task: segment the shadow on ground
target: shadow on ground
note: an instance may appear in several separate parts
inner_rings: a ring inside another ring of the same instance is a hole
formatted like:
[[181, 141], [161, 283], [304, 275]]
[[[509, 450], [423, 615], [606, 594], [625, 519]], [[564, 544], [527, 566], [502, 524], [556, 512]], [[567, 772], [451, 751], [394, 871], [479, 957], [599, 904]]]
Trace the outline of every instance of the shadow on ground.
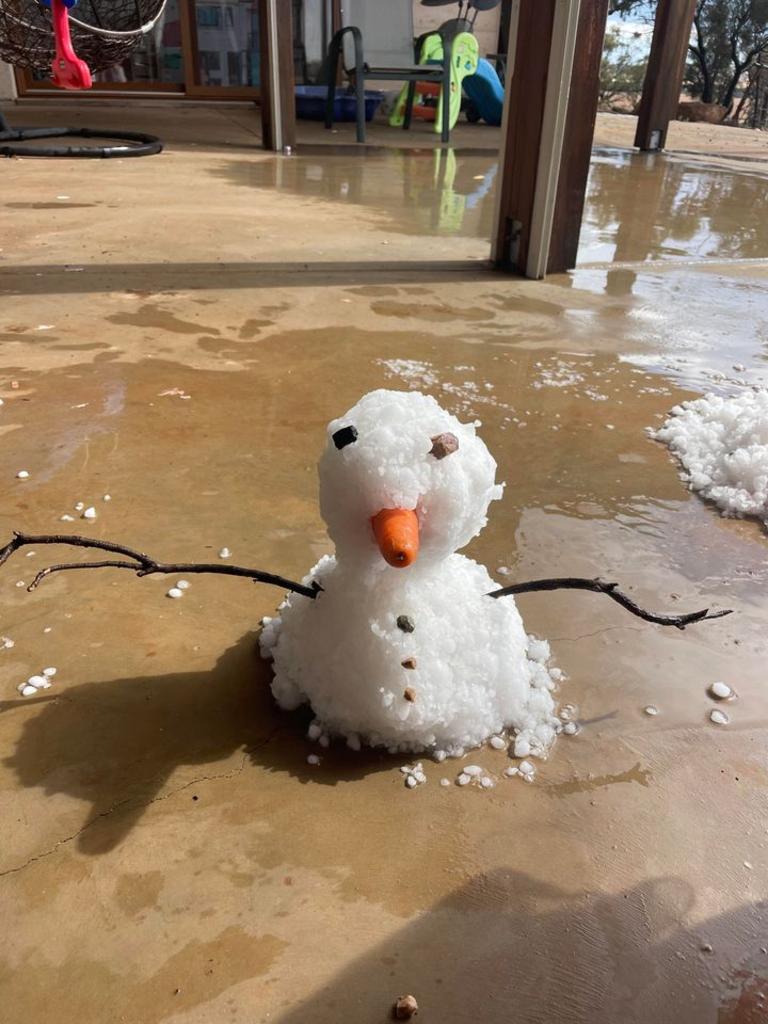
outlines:
[[697, 896], [691, 885], [676, 878], [654, 878], [618, 893], [578, 892], [540, 881], [514, 869], [503, 868], [471, 877], [468, 882], [384, 942], [363, 954], [305, 1001], [278, 1017], [278, 1024], [328, 1024], [350, 1018], [362, 1024], [383, 1024], [392, 1019], [391, 1008], [397, 996], [412, 993], [420, 1004], [419, 1020], [456, 1024], [509, 1021], [518, 1024], [740, 1024], [763, 1024], [768, 1018], [768, 959], [759, 949], [768, 919], [768, 902], [750, 904], [690, 927]]
[[[183, 766], [208, 765], [211, 769], [179, 785], [192, 789], [197, 781], [237, 773], [239, 765], [220, 765], [241, 750], [244, 760], [293, 776], [300, 784], [330, 784], [362, 778], [370, 772], [391, 768], [392, 758], [374, 751], [353, 752], [338, 744], [326, 753], [321, 769], [309, 767], [305, 759], [312, 748], [305, 739], [310, 713], [305, 709], [289, 714], [276, 707], [269, 688], [272, 667], [257, 654], [258, 633], [249, 633], [223, 654], [211, 671], [116, 679], [71, 687], [62, 695], [25, 700], [25, 706], [40, 702], [42, 710], [26, 722], [14, 751], [3, 763], [15, 772], [22, 786], [40, 788], [46, 796], [64, 793], [92, 805], [77, 836], [80, 851], [94, 855], [105, 853], [119, 844], [141, 818], [145, 809], [165, 788], [175, 770]], [[109, 814], [111, 827], [95, 829], [89, 827]], [[18, 706], [20, 700], [0, 702], [0, 712]]]

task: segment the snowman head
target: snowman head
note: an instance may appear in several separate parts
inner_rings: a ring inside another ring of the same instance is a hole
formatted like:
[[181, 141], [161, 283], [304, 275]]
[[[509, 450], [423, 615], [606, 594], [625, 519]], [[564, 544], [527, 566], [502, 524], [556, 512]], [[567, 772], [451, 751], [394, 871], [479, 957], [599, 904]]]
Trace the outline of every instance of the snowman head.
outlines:
[[328, 442], [319, 464], [321, 512], [340, 559], [405, 568], [416, 562], [423, 565], [443, 558], [467, 544], [486, 525], [489, 502], [502, 496], [503, 485], [495, 485], [496, 463], [473, 425], [463, 424], [441, 408], [432, 397], [418, 392], [378, 390], [365, 395], [350, 411], [328, 425]]

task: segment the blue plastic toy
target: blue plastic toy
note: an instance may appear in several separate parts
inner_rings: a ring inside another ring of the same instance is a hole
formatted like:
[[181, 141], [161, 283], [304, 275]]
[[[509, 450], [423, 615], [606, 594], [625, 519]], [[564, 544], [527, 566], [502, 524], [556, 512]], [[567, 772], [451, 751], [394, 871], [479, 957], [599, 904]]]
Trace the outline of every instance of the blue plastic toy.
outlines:
[[504, 97], [504, 88], [498, 75], [492, 64], [482, 57], [478, 62], [478, 67], [474, 74], [463, 79], [462, 87], [471, 105], [467, 112], [468, 120], [477, 120], [482, 119], [491, 125], [497, 126], [501, 124]]

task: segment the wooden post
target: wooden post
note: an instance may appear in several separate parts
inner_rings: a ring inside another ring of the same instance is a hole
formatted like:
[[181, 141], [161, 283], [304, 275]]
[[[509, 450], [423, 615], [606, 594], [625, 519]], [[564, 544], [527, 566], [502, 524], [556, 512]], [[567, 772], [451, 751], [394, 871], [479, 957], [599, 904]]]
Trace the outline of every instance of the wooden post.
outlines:
[[635, 141], [635, 146], [644, 151], [662, 150], [665, 146], [669, 121], [674, 119], [677, 111], [690, 35], [696, 7], [696, 0], [658, 0], [651, 47], [640, 105]]
[[264, 148], [284, 153], [287, 147], [294, 148], [296, 141], [292, 7], [291, 0], [259, 0], [260, 58], [260, 97], [262, 128], [262, 143]]
[[516, 19], [511, 28], [510, 67], [507, 76], [507, 91], [502, 138], [500, 187], [497, 196], [496, 222], [492, 250], [492, 261], [499, 267], [534, 278], [543, 277], [546, 270], [555, 215], [574, 55], [579, 44], [580, 0], [521, 0], [512, 10]]
[[599, 77], [609, 0], [590, 0], [582, 3], [579, 17], [578, 42], [574, 60], [555, 212], [547, 266], [547, 273], [558, 273], [575, 267], [586, 193], [599, 94]]

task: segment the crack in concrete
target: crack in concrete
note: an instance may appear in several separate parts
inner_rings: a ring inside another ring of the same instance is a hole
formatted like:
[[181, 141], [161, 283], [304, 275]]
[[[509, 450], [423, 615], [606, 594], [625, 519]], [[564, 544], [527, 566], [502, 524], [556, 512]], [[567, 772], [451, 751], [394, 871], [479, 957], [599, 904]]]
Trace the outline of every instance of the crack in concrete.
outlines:
[[59, 848], [72, 842], [99, 821], [130, 805], [132, 809], [144, 809], [154, 804], [168, 799], [187, 789], [204, 782], [232, 778], [242, 773], [252, 752], [268, 744], [279, 729], [276, 729], [262, 741], [245, 749], [239, 766], [228, 772], [199, 776], [167, 792], [163, 793], [143, 802], [135, 802], [133, 797], [125, 798], [91, 818], [79, 829], [70, 835], [58, 840], [48, 849], [29, 857], [24, 863], [0, 872], [0, 878], [19, 873], [34, 863], [48, 857], [56, 852]]
[[648, 630], [642, 627], [620, 626], [608, 626], [592, 632], [574, 637], [548, 637], [547, 639], [550, 643], [555, 642], [575, 642], [594, 637], [609, 632], [618, 630], [642, 633], [648, 632]]

